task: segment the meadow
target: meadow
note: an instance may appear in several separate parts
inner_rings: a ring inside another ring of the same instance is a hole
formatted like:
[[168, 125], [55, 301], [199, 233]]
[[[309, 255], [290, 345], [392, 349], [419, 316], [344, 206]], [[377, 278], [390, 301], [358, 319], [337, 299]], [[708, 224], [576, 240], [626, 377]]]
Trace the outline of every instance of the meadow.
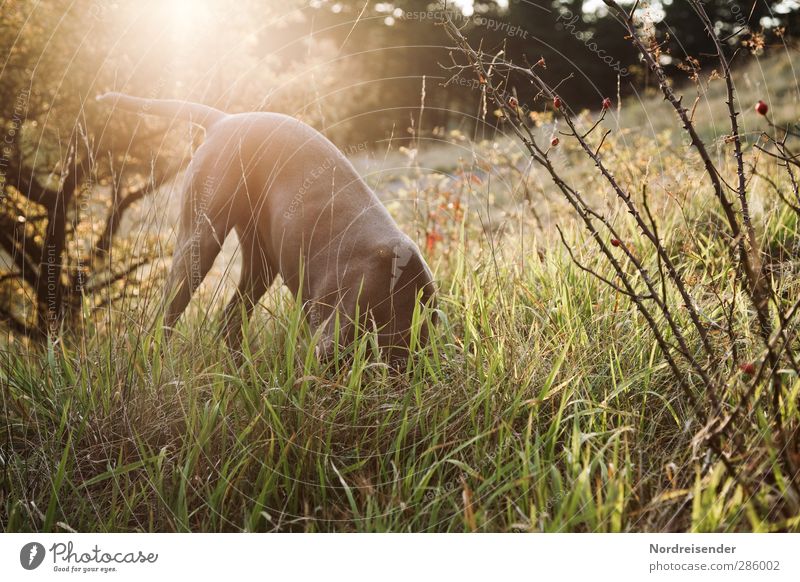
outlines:
[[[631, 300], [575, 263], [613, 279], [612, 271], [550, 181], [508, 131], [485, 141], [455, 129], [421, 136], [413, 150], [382, 142], [354, 160], [406, 231], [417, 240], [435, 274], [439, 290], [439, 324], [430, 341], [398, 375], [376, 358], [374, 337], [361, 336], [342, 358], [324, 365], [318, 362], [298, 302], [276, 285], [247, 324], [244, 362], [237, 364], [215, 332], [219, 306], [237, 269], [234, 240], [167, 347], [154, 321], [159, 285], [129, 289], [123, 300], [96, 310], [86, 307], [81, 326], [40, 347], [11, 339], [0, 355], [1, 522], [5, 531], [266, 531], [449, 532], [800, 531], [800, 500], [777, 466], [773, 432], [760, 401], [770, 399], [766, 382], [756, 387], [752, 403], [730, 436], [748, 453], [730, 461], [758, 486], [742, 486], [709, 448], [698, 443], [698, 407], [678, 385], [651, 330]], [[664, 244], [701, 312], [712, 322], [726, 315], [738, 332], [721, 361], [729, 407], [734, 408], [752, 380], [753, 370], [740, 364], [761, 358], [753, 311], [745, 300], [721, 315], [720, 300], [738, 294], [718, 213], [703, 177], [703, 169], [674, 128], [674, 114], [657, 94], [628, 97], [602, 123], [613, 131], [602, 144], [602, 155], [624, 189], [647, 197]], [[796, 120], [798, 93], [791, 52], [736, 71], [747, 160], [754, 170], [747, 185], [753, 221], [776, 294], [796, 299], [800, 282], [798, 214], [780, 200], [775, 190], [792, 192], [788, 173], [754, 147], [766, 126], [751, 104], [768, 97], [777, 124]], [[563, 138], [553, 153], [554, 163], [615, 226], [623, 243], [646, 265], [659, 261], [624, 207], [570, 140]], [[699, 97], [694, 119], [721, 169], [732, 168], [722, 79], [682, 87], [689, 103]], [[171, 205], [169, 188], [141, 203], [126, 229], [173, 228], [157, 209]], [[787, 427], [800, 422], [798, 378], [790, 375], [782, 410]], [[534, 121], [543, 141], [563, 127], [544, 114]], [[591, 127], [599, 111], [577, 112], [575, 121]], [[665, 298], [679, 306], [678, 290], [665, 286]], [[689, 312], [678, 308], [673, 315], [688, 328]], [[699, 402], [705, 389], [698, 381], [690, 386]], [[788, 453], [800, 458], [796, 440]]]

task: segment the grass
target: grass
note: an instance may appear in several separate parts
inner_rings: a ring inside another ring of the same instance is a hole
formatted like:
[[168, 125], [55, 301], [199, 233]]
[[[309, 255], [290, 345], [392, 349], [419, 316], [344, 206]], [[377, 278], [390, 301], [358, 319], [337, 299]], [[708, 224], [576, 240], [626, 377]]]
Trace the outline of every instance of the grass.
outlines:
[[[20, 498], [6, 497], [7, 530], [52, 529], [59, 523], [78, 530], [342, 530], [377, 531], [556, 529], [618, 530], [626, 527], [632, 480], [642, 478], [631, 456], [639, 441], [680, 428], [663, 409], [640, 436], [632, 415], [645, 409], [651, 388], [669, 382], [640, 349], [586, 353], [594, 335], [620, 334], [613, 320], [593, 317], [591, 306], [568, 292], [573, 285], [595, 293], [577, 273], [542, 286], [556, 270], [539, 263], [537, 280], [500, 287], [484, 274], [463, 272], [443, 299], [443, 312], [465, 315], [441, 326], [442, 333], [403, 377], [391, 378], [383, 367], [363, 361], [359, 352], [368, 351], [367, 340], [357, 345], [354, 365], [324, 370], [298, 346], [296, 318], [263, 339], [263, 348], [249, 347], [248, 361], [237, 373], [229, 369], [225, 352], [212, 344], [183, 344], [162, 363], [156, 340], [131, 335], [113, 343], [98, 337], [84, 353], [53, 346], [48, 355], [32, 362], [10, 357], [3, 382], [7, 415], [17, 417], [10, 444], [26, 454], [11, 458], [12, 484], [45, 512], [43, 518]], [[500, 292], [505, 294], [508, 312], [496, 310]], [[540, 312], [541, 301], [554, 302], [554, 307]], [[645, 389], [632, 397], [633, 386]]]
[[[453, 176], [396, 192], [398, 201], [420, 196], [426, 219], [401, 218], [408, 232], [427, 232], [432, 210], [445, 236], [426, 252], [439, 281], [441, 321], [431, 341], [399, 376], [371, 357], [375, 342], [367, 335], [350, 347], [351, 362], [318, 363], [296, 302], [276, 288], [248, 325], [244, 364], [237, 366], [214, 333], [215, 312], [203, 311], [216, 287], [197, 300], [172, 344], [163, 348], [159, 331], [150, 332], [149, 286], [113, 310], [87, 313], [80, 326], [42, 349], [12, 341], [0, 356], [0, 521], [5, 531], [604, 531], [800, 531], [800, 512], [789, 518], [768, 509], [791, 498], [784, 477], [773, 470], [769, 433], [757, 406], [738, 424], [750, 456], [735, 461], [744, 470], [765, 476], [750, 496], [728, 477], [719, 461], [692, 444], [698, 428], [695, 412], [677, 387], [645, 322], [627, 299], [575, 266], [548, 223], [559, 223], [580, 260], [608, 275], [609, 268], [594, 254], [571, 215], [556, 211], [547, 224], [534, 218], [528, 207], [497, 193], [491, 181]], [[622, 183], [636, 193], [648, 183], [666, 244], [703, 310], [712, 319], [720, 317], [715, 297], [732, 295], [726, 251], [714, 234], [718, 221], [697, 169], [668, 138], [629, 133], [609, 139], [603, 149]], [[775, 283], [781, 293], [796, 296], [800, 280], [796, 255], [800, 233], [795, 214], [777, 205], [766, 181], [756, 178], [750, 183], [759, 235], [775, 263]], [[564, 143], [564, 163], [611, 217], [647, 264], [656, 262], [610, 194]], [[477, 159], [510, 184], [516, 155], [490, 144], [469, 144]], [[739, 352], [755, 353], [757, 342], [747, 304], [738, 303]], [[784, 409], [786, 422], [798, 422], [797, 381]], [[731, 363], [729, 394], [743, 390], [747, 379]], [[758, 168], [785, 187], [787, 182], [770, 161], [761, 159]], [[488, 226], [482, 214], [491, 198], [503, 219]], [[532, 177], [529, 188], [544, 197], [549, 187]], [[447, 210], [454, 199], [464, 200], [463, 213]]]

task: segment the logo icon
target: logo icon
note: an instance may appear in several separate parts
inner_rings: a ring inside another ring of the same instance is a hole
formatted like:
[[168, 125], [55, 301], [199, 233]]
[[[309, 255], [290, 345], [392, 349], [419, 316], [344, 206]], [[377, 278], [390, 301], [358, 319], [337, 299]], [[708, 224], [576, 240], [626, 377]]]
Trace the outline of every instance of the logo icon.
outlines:
[[20, 552], [20, 562], [23, 568], [27, 570], [33, 570], [40, 566], [45, 557], [45, 549], [43, 545], [37, 542], [30, 542], [23, 546]]

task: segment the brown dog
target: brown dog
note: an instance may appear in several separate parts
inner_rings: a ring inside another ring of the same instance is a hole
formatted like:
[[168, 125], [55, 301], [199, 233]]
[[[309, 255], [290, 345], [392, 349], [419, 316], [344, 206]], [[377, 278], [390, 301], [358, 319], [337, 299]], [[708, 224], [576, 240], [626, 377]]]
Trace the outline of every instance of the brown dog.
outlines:
[[[237, 350], [241, 340], [243, 311], [249, 315], [277, 274], [301, 301], [312, 329], [321, 333], [318, 348], [321, 357], [330, 357], [336, 344], [336, 319], [339, 323], [338, 343], [343, 346], [353, 340], [356, 325], [375, 326], [382, 351], [389, 360], [400, 363], [407, 358], [412, 315], [418, 302], [431, 306], [436, 298], [432, 275], [416, 245], [405, 235], [343, 154], [319, 132], [292, 117], [273, 113], [228, 114], [204, 105], [181, 101], [145, 99], [110, 92], [96, 98], [126, 110], [186, 120], [206, 128], [206, 139], [194, 154], [185, 178], [180, 222], [173, 262], [164, 297], [164, 321], [167, 334], [186, 307], [192, 295], [210, 269], [227, 235], [235, 228], [241, 244], [243, 263], [238, 291], [225, 309], [223, 327], [230, 346]], [[427, 331], [423, 325], [419, 340], [427, 341]]]

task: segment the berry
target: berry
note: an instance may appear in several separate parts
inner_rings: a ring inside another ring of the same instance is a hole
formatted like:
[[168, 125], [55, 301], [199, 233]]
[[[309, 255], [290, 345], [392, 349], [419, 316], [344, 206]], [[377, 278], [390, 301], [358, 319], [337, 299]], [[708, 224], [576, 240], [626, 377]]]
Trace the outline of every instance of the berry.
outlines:
[[562, 102], [560, 98], [561, 97], [555, 96], [553, 100], [553, 105], [555, 109], [560, 109], [562, 105]]
[[755, 374], [756, 368], [754, 364], [750, 362], [738, 365], [743, 374], [751, 376]]
[[610, 241], [611, 245], [615, 247], [619, 247], [621, 245], [621, 241], [619, 239], [613, 238]]
[[518, 101], [515, 96], [514, 98], [513, 96], [508, 98], [508, 104], [512, 109], [516, 109], [518, 105]]
[[435, 247], [437, 242], [443, 240], [442, 236], [438, 231], [434, 230], [427, 234], [426, 239], [426, 249], [428, 253], [432, 253]]
[[754, 107], [756, 112], [761, 115], [764, 116], [767, 114], [768, 110], [768, 106], [764, 101], [760, 100], [759, 100]]
[[612, 102], [610, 98], [607, 97], [603, 99], [602, 104], [602, 108], [603, 110], [607, 110], [611, 108], [612, 104]]
[[557, 136], [553, 136], [551, 140], [551, 146], [554, 147], [558, 146], [559, 144], [559, 139]]

